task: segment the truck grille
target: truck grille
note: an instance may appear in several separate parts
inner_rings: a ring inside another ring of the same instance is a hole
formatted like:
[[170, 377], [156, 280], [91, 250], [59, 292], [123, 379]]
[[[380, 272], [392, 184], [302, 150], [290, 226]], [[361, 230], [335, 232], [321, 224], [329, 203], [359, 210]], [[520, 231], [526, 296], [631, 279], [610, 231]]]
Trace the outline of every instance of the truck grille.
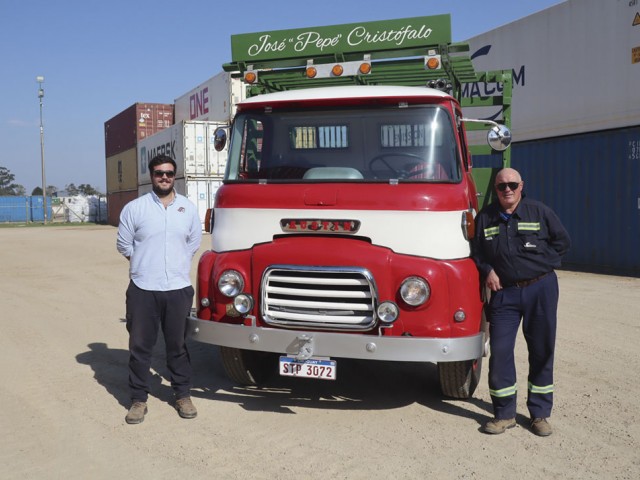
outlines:
[[366, 269], [351, 267], [307, 267], [279, 265], [271, 267], [265, 271], [262, 281], [262, 293], [261, 312], [266, 323], [271, 325], [286, 326], [292, 328], [307, 328], [339, 330], [370, 330], [376, 323], [375, 309], [377, 293], [372, 275]]

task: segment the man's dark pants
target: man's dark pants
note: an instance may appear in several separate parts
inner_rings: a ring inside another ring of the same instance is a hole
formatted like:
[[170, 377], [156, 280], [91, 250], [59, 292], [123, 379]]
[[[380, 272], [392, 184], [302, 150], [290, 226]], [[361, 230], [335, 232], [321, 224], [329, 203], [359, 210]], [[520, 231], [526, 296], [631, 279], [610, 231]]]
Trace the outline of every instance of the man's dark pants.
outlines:
[[176, 399], [190, 396], [192, 369], [185, 340], [186, 336], [187, 317], [191, 309], [194, 293], [192, 285], [179, 290], [163, 291], [149, 291], [140, 289], [131, 281], [126, 293], [126, 311], [127, 329], [129, 333], [129, 383], [132, 401], [146, 402], [148, 396], [152, 350], [156, 342], [159, 328], [162, 328], [166, 347], [167, 365], [171, 375], [171, 384]]
[[516, 418], [516, 374], [514, 354], [515, 343], [521, 319], [524, 336], [527, 344], [529, 365], [527, 407], [532, 418], [546, 418], [550, 416], [553, 402], [553, 369], [557, 319], [557, 309], [559, 294], [557, 276], [553, 271], [539, 281], [522, 288], [515, 286], [507, 287], [493, 293], [489, 306], [490, 336], [489, 385], [495, 417], [500, 419]]

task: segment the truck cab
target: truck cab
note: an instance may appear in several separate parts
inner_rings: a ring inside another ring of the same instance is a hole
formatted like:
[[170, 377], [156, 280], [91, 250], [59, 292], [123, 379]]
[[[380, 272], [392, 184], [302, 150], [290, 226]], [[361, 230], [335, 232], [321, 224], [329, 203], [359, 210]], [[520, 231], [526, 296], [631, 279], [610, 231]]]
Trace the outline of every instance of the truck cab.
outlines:
[[[456, 398], [468, 398], [477, 386], [482, 358], [488, 351], [479, 275], [469, 253], [479, 193], [474, 182], [466, 128], [467, 123], [489, 123], [491, 146], [504, 151], [509, 141], [508, 130], [500, 122], [466, 120], [457, 94], [462, 81], [480, 78], [469, 73], [470, 61], [451, 60], [448, 47], [421, 41], [409, 51], [423, 54], [410, 61], [389, 62], [389, 55], [400, 55], [396, 41], [391, 50], [341, 51], [342, 62], [326, 56], [329, 46], [322, 47], [322, 55], [263, 59], [250, 65], [241, 58], [226, 66], [245, 78], [250, 98], [238, 104], [231, 129], [217, 132], [218, 148], [229, 148], [224, 184], [218, 191], [211, 217], [212, 248], [199, 259], [197, 315], [189, 319], [190, 333], [195, 340], [219, 345], [225, 372], [241, 384], [259, 384], [271, 374], [335, 380], [341, 358], [437, 363], [442, 394]], [[371, 31], [436, 31], [449, 20], [438, 17], [399, 20], [394, 23], [350, 25], [314, 29], [319, 38], [353, 38], [354, 32]], [[287, 45], [287, 39], [309, 39], [308, 31], [258, 33], [253, 40], [240, 36], [243, 45]], [[375, 77], [379, 65], [382, 75]]]

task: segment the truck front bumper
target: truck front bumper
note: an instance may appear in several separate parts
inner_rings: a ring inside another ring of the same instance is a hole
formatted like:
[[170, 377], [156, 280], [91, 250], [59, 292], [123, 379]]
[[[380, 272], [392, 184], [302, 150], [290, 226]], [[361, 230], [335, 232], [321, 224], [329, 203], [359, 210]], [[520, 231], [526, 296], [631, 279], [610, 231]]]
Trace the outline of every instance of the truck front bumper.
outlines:
[[485, 354], [486, 348], [483, 334], [457, 338], [424, 338], [404, 336], [400, 337], [380, 336], [347, 333], [315, 332], [257, 327], [254, 319], [251, 326], [235, 325], [200, 319], [190, 316], [188, 320], [188, 336], [196, 341], [220, 346], [274, 353], [286, 354], [302, 360], [312, 357], [330, 357], [364, 359], [388, 361], [431, 362], [451, 362], [477, 359]]

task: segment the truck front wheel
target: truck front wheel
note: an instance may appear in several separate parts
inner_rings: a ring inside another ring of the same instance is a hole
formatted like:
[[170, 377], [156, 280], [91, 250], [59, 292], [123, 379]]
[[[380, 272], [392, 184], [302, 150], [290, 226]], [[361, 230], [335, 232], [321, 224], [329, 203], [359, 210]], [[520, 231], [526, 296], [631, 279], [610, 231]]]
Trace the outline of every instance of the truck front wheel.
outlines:
[[482, 362], [482, 356], [478, 359], [474, 360], [438, 363], [438, 368], [439, 378], [442, 394], [448, 397], [459, 399], [467, 399], [472, 396], [479, 382]]
[[271, 353], [239, 349], [230, 347], [220, 347], [220, 352], [221, 358], [226, 375], [233, 381], [242, 385], [258, 385], [268, 379], [278, 367], [274, 359], [278, 357]]

